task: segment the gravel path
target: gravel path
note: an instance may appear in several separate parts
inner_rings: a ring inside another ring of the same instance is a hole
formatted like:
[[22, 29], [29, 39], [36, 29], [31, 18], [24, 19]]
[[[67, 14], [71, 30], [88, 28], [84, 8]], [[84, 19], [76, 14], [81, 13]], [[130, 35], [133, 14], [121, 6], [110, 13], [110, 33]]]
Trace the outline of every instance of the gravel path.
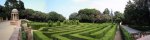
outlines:
[[10, 21], [3, 21], [5, 22], [0, 22], [0, 40], [9, 40], [9, 39], [13, 32], [15, 26], [11, 25], [10, 26]]
[[114, 40], [122, 40], [121, 34], [119, 28], [119, 27], [118, 25], [116, 32], [116, 34]]

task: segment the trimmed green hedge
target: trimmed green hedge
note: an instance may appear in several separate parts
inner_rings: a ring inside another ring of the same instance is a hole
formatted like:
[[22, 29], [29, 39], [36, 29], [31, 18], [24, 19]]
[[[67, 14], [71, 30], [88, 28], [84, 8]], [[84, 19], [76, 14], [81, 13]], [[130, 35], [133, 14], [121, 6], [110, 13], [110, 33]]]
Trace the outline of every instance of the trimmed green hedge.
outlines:
[[34, 37], [33, 35], [34, 40], [52, 40], [46, 36], [40, 31], [33, 31], [33, 33]]
[[37, 30], [43, 27], [47, 27], [47, 25], [31, 25], [32, 29]]
[[121, 28], [121, 32], [123, 33], [123, 39], [126, 40], [133, 40], [133, 38], [132, 38], [130, 33], [123, 28]]

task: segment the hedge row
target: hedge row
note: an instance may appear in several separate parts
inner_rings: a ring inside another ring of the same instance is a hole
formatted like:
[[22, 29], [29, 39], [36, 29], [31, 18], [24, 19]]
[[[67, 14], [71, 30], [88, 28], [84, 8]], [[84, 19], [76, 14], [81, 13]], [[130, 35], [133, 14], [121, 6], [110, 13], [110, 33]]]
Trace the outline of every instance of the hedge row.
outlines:
[[64, 19], [63, 24], [74, 25], [79, 25], [80, 21], [79, 23], [79, 20], [65, 20]]
[[40, 24], [38, 25], [31, 25], [31, 28], [35, 30], [37, 30], [43, 27], [49, 27], [45, 24], [46, 25]]
[[[39, 33], [45, 36], [50, 39], [57, 40], [77, 40], [75, 39], [82, 40], [98, 40], [102, 38], [113, 38], [114, 34], [115, 36], [114, 31], [115, 29], [113, 24], [109, 23], [98, 24], [88, 23], [83, 23], [79, 25], [69, 25], [65, 26], [67, 25], [63, 26], [65, 25], [62, 26], [62, 25], [54, 27], [44, 27], [40, 30], [42, 31], [38, 31], [41, 32]], [[108, 31], [109, 33], [110, 31], [111, 35], [107, 37], [107, 34], [109, 34]], [[56, 24], [60, 24], [58, 23], [60, 22], [56, 23]], [[38, 38], [37, 36], [36, 38]], [[99, 33], [96, 33], [97, 32]], [[99, 37], [100, 36], [102, 37]]]
[[132, 38], [130, 33], [123, 28], [121, 26], [121, 32], [123, 35], [123, 39], [126, 40], [133, 40], [133, 38]]
[[34, 40], [52, 40], [46, 36], [40, 31], [33, 31], [33, 36]]
[[107, 33], [106, 32], [110, 31], [108, 30], [111, 29], [112, 26], [110, 25], [105, 28], [99, 31], [95, 32], [91, 34], [93, 37], [97, 38], [101, 39], [99, 38], [105, 37], [103, 36]]
[[114, 26], [105, 34], [108, 34], [104, 36], [101, 40], [114, 40], [116, 32], [117, 25], [116, 27], [116, 25], [112, 25]]

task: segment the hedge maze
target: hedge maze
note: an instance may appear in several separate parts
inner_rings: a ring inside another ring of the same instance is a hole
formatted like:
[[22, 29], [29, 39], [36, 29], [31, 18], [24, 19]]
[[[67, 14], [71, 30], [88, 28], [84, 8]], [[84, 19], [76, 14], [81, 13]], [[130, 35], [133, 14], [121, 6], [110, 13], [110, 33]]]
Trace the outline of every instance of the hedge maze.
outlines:
[[[40, 30], [34, 31], [34, 34], [35, 40], [46, 38], [44, 40], [46, 40], [47, 37], [48, 40], [113, 40], [115, 35], [116, 28], [116, 24], [108, 23], [97, 24], [99, 23], [95, 24], [97, 23], [80, 23], [80, 25], [66, 25], [64, 24], [60, 26], [50, 27], [41, 27]], [[43, 38], [41, 37], [42, 38], [36, 37], [41, 35], [44, 36]]]

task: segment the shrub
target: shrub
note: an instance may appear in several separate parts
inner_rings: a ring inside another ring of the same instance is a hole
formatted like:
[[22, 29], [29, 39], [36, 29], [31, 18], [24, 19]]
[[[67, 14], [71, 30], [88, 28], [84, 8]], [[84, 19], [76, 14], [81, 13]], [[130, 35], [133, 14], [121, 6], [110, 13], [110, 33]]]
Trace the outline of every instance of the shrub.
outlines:
[[37, 30], [41, 28], [42, 27], [47, 27], [47, 24], [32, 24], [31, 27], [32, 29]]
[[22, 31], [21, 30], [22, 36], [22, 40], [27, 40], [27, 37], [26, 34], [27, 36], [26, 32]]
[[130, 33], [123, 28], [121, 26], [121, 31], [123, 34], [123, 39], [126, 40], [133, 40], [133, 38], [132, 38]]
[[57, 21], [57, 26], [60, 26], [61, 25], [60, 21]]
[[49, 20], [48, 22], [48, 26], [51, 27], [53, 26], [53, 21]]
[[79, 20], [76, 20], [76, 24], [79, 25], [80, 21], [79, 23]]
[[43, 27], [38, 30], [44, 31], [48, 31], [49, 28], [47, 27]]
[[64, 24], [71, 25], [79, 25], [79, 20], [67, 20], [63, 21]]

